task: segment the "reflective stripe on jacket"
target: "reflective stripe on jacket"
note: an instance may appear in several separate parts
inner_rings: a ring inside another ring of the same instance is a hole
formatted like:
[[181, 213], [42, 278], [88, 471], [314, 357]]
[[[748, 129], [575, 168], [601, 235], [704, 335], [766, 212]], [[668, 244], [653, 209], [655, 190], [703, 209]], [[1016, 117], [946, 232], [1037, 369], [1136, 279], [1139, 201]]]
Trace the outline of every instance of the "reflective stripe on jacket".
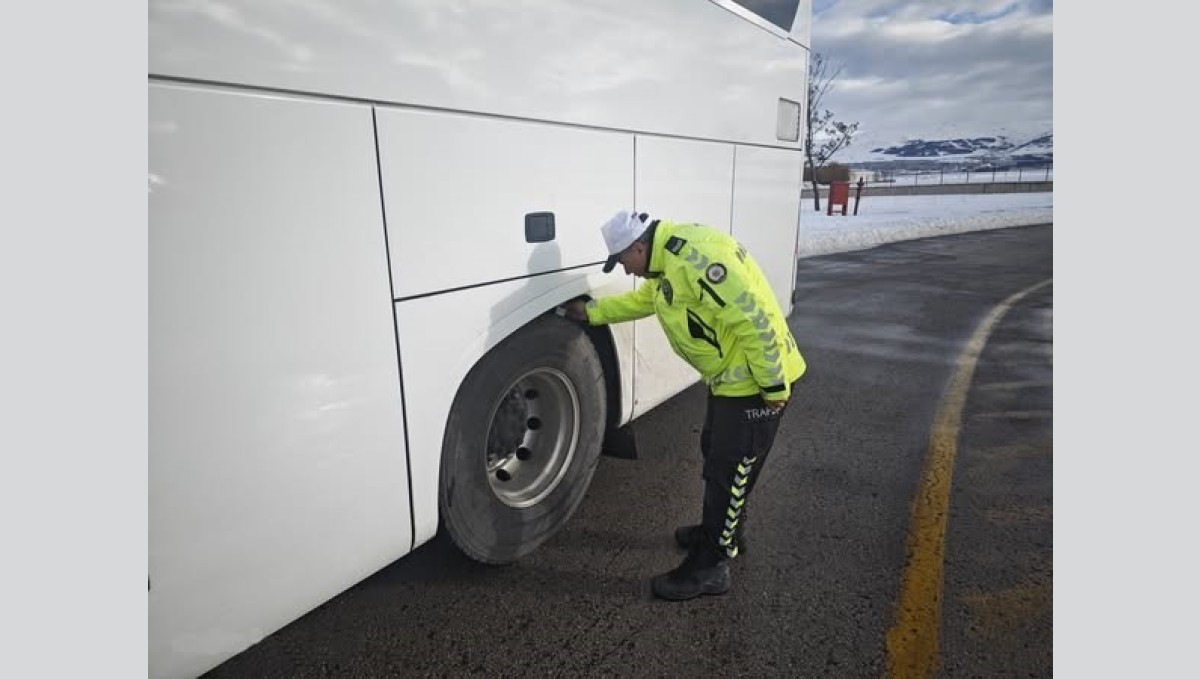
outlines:
[[760, 393], [770, 401], [790, 398], [790, 385], [806, 371], [806, 365], [768, 282], [752, 256], [731, 236], [710, 227], [694, 224], [674, 224], [661, 219], [654, 230], [648, 269], [650, 275], [636, 290], [588, 302], [587, 309], [589, 323], [595, 325], [633, 320], [656, 314], [674, 352], [698, 371], [715, 396], [745, 396]]

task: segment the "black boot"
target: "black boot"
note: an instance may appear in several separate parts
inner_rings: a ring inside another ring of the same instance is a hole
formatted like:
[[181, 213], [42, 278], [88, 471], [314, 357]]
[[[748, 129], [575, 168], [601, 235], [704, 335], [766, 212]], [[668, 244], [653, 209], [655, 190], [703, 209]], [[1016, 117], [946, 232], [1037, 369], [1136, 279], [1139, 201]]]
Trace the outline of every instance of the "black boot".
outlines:
[[704, 595], [723, 595], [730, 589], [731, 581], [727, 560], [710, 547], [702, 544], [691, 549], [680, 566], [666, 573], [654, 577], [651, 584], [654, 594], [663, 599], [681, 601]]

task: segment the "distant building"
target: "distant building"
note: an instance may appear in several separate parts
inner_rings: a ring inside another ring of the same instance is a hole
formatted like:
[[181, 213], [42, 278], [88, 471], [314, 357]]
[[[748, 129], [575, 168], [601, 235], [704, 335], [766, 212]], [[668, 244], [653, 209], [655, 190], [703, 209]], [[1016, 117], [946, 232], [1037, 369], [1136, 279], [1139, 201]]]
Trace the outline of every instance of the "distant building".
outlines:
[[860, 178], [866, 183], [882, 181], [881, 173], [875, 170], [863, 169], [851, 169], [849, 175], [849, 181], [856, 184]]

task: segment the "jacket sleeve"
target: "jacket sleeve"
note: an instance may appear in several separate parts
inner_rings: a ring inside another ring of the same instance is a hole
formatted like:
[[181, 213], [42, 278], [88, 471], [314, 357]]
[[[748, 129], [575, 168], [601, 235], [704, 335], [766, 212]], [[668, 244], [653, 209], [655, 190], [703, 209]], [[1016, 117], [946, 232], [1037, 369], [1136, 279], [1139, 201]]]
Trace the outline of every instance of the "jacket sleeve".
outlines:
[[790, 399], [790, 386], [786, 380], [783, 361], [787, 338], [779, 336], [772, 327], [779, 313], [778, 306], [772, 294], [768, 299], [753, 285], [744, 264], [734, 259], [724, 270], [723, 279], [718, 282], [707, 281], [704, 271], [693, 285], [704, 303], [717, 307], [716, 319], [726, 332], [734, 336], [738, 345], [744, 351], [751, 374], [765, 399], [778, 401]]
[[635, 320], [649, 316], [654, 313], [653, 299], [658, 287], [654, 281], [646, 280], [636, 289], [629, 292], [589, 301], [586, 306], [589, 325], [600, 325]]

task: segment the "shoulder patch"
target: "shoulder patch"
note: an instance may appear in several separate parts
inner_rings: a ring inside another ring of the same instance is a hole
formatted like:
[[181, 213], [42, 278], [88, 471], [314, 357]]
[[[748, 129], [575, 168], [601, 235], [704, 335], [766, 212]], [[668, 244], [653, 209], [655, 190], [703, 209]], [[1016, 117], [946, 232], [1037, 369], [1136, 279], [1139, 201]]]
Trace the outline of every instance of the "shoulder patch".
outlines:
[[715, 284], [720, 283], [725, 280], [727, 272], [725, 266], [720, 263], [713, 263], [706, 268], [705, 275], [710, 282]]
[[681, 250], [686, 243], [686, 240], [672, 235], [665, 244], [665, 248], [673, 254], [678, 255]]

